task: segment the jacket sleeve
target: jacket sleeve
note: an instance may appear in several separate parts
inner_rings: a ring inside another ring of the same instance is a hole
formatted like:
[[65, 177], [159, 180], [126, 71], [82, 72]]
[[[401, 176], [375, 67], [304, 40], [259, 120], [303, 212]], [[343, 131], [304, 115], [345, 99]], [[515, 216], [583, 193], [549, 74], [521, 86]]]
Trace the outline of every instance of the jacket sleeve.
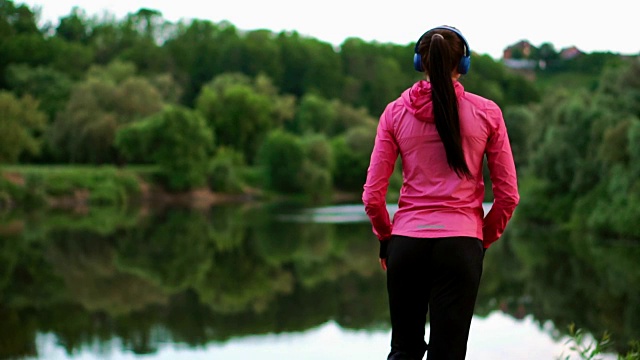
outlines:
[[492, 208], [484, 219], [483, 226], [483, 244], [486, 249], [494, 242], [500, 238], [513, 214], [519, 202], [519, 197], [516, 171], [511, 148], [506, 127], [501, 110], [494, 103], [494, 107], [488, 111], [491, 130], [486, 148], [487, 163], [488, 165], [494, 198]]
[[386, 196], [389, 183], [389, 179], [393, 172], [396, 160], [398, 156], [398, 147], [393, 135], [393, 129], [392, 120], [387, 108], [381, 116], [378, 124], [373, 151], [372, 151], [362, 198], [365, 207], [365, 211], [371, 222], [374, 233], [380, 241], [387, 240], [391, 235], [391, 231], [392, 227], [390, 217], [386, 205]]

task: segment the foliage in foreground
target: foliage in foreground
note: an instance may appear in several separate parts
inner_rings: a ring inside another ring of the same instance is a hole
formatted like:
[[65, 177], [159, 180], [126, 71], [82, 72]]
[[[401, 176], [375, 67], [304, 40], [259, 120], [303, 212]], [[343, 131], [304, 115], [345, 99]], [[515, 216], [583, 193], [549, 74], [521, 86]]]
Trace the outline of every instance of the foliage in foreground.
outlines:
[[[578, 355], [579, 359], [588, 360], [597, 360], [602, 358], [598, 355], [603, 355], [612, 344], [609, 332], [604, 333], [601, 338], [590, 341], [586, 340], [586, 334], [581, 328], [576, 328], [575, 324], [571, 324], [569, 327], [569, 335], [570, 337], [566, 344], [571, 344], [570, 349]], [[630, 344], [632, 348], [625, 354], [620, 354], [617, 356], [617, 360], [636, 360], [640, 359], [640, 341], [635, 341]], [[562, 355], [557, 360], [570, 360], [572, 356], [568, 355], [566, 356]]]

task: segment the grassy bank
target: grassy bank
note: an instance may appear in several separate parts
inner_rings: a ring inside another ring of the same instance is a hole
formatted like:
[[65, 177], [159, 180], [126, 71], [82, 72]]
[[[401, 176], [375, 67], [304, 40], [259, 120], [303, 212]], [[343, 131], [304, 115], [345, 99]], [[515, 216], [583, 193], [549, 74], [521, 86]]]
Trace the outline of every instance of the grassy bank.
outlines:
[[223, 193], [215, 192], [205, 187], [179, 192], [168, 191], [159, 180], [157, 167], [151, 166], [129, 166], [121, 168], [114, 166], [50, 165], [13, 165], [0, 167], [0, 209], [30, 209], [46, 207], [78, 210], [83, 208], [101, 206], [155, 206], [174, 205], [205, 208], [215, 203], [250, 200], [263, 197], [262, 193], [255, 188], [248, 187], [243, 192]]
[[28, 208], [48, 205], [56, 207], [75, 206], [80, 204], [87, 205], [102, 205], [121, 206], [139, 200], [142, 193], [144, 183], [154, 172], [154, 168], [129, 168], [123, 169], [110, 166], [95, 167], [87, 166], [44, 166], [31, 165], [27, 166], [4, 166], [0, 168], [0, 207], [6, 208], [15, 207], [24, 207]]

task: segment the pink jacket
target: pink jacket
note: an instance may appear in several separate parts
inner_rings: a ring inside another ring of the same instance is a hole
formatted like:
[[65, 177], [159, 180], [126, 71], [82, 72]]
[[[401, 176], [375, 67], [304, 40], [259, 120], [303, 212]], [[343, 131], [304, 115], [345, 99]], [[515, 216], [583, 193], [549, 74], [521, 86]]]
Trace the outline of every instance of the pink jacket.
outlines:
[[[371, 221], [375, 235], [381, 240], [387, 240], [392, 234], [425, 238], [459, 236], [475, 237], [482, 240], [486, 249], [501, 236], [519, 201], [516, 172], [508, 136], [501, 110], [494, 102], [474, 94], [465, 92], [462, 84], [456, 81], [454, 87], [458, 101], [461, 133], [466, 161], [474, 179], [459, 178], [448, 165], [445, 151], [435, 126], [431, 98], [431, 84], [422, 79], [402, 93], [400, 97], [387, 105], [379, 120], [376, 137], [362, 197], [366, 212]], [[389, 181], [399, 154], [403, 168], [403, 182], [397, 208], [392, 223], [386, 206], [386, 197]], [[484, 196], [483, 161], [485, 154], [490, 172], [494, 197], [493, 206], [485, 218], [482, 205]]]

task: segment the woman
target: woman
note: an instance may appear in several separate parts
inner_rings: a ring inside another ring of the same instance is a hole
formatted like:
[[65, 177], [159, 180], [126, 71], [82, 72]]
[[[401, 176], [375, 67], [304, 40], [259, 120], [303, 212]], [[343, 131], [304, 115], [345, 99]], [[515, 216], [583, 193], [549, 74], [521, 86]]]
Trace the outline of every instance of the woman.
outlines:
[[[392, 332], [389, 359], [422, 359], [427, 348], [424, 338], [427, 312], [429, 313], [430, 333], [427, 360], [465, 359], [468, 336], [481, 276], [484, 251], [501, 236], [519, 201], [515, 167], [507, 132], [500, 108], [493, 101], [465, 91], [458, 78], [469, 70], [471, 53], [467, 41], [455, 27], [443, 26], [429, 30], [415, 44], [414, 67], [425, 74], [425, 80], [418, 81], [387, 105], [380, 118], [362, 199], [376, 235], [380, 241], [380, 264], [387, 273], [387, 284]], [[398, 154], [401, 158], [403, 179], [397, 210], [391, 223], [385, 200], [389, 182]], [[486, 156], [495, 202], [485, 218], [482, 205], [484, 197], [483, 160]]]

